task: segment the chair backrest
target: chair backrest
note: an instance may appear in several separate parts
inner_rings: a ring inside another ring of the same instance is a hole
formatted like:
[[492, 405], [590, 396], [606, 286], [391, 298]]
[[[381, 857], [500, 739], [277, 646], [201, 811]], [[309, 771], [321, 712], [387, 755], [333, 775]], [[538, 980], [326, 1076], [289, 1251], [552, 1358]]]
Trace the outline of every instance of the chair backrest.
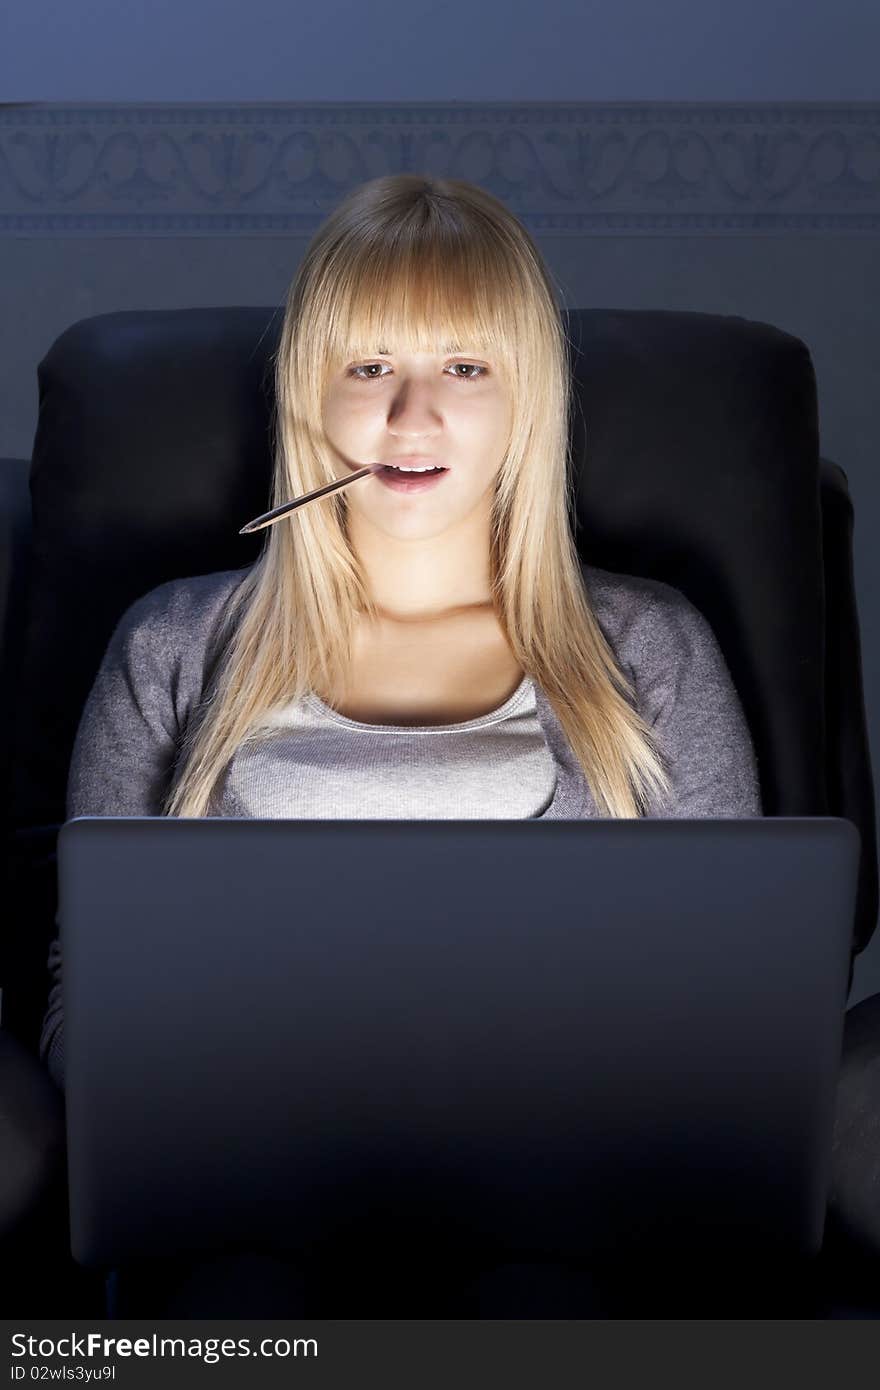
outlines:
[[[816, 383], [809, 351], [802, 341], [764, 322], [693, 312], [589, 309], [565, 314], [577, 400], [573, 428], [576, 512], [571, 520], [582, 559], [613, 571], [659, 578], [682, 590], [710, 621], [727, 660], [755, 741], [765, 816], [845, 814], [856, 819], [864, 842], [856, 946], [864, 946], [877, 917], [876, 850], [858, 646], [847, 686], [833, 691], [834, 728], [828, 722], [826, 634], [837, 631], [838, 612], [827, 612]], [[31, 468], [32, 568], [15, 745], [13, 824], [24, 834], [51, 833], [64, 821], [67, 769], [80, 713], [114, 624], [131, 601], [167, 579], [242, 566], [256, 559], [266, 535], [238, 536], [241, 524], [269, 507], [273, 368], [283, 311], [269, 308], [201, 308], [107, 314], [75, 323], [57, 339], [39, 365], [39, 419]], [[846, 538], [838, 525], [838, 577], [831, 602], [852, 602], [846, 588]]]

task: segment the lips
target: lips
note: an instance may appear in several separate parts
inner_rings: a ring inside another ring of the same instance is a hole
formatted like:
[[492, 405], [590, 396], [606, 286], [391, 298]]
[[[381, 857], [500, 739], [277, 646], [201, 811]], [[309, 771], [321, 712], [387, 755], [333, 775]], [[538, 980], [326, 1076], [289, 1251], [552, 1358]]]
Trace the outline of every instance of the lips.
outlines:
[[383, 485], [395, 491], [409, 493], [422, 491], [437, 486], [442, 479], [446, 476], [449, 470], [444, 468], [434, 472], [403, 471], [389, 465], [384, 465], [375, 475]]

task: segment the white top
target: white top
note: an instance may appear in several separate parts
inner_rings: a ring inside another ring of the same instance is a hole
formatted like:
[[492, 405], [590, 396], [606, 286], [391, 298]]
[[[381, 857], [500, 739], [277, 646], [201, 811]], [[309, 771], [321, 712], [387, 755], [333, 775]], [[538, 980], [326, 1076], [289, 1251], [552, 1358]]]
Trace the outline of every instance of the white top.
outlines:
[[300, 701], [271, 712], [243, 741], [231, 762], [210, 814], [233, 817], [332, 819], [520, 819], [541, 817], [549, 807], [557, 787], [557, 766], [540, 722], [533, 680], [525, 675], [515, 692], [495, 710], [470, 720], [439, 725], [403, 726], [364, 723], [344, 716], [311, 692]]

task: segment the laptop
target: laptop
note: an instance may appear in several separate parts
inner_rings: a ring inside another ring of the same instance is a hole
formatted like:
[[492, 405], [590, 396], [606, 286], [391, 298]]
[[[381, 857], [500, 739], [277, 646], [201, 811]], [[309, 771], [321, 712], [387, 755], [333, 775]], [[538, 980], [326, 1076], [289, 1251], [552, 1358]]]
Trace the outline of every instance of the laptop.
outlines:
[[859, 830], [843, 818], [535, 821], [289, 820], [75, 817], [58, 833], [59, 927], [62, 938], [71, 1249], [80, 1264], [111, 1269], [130, 1261], [253, 1245], [309, 1256], [337, 1248], [463, 1249], [580, 1260], [662, 1249], [814, 1255], [822, 1243], [860, 849]]

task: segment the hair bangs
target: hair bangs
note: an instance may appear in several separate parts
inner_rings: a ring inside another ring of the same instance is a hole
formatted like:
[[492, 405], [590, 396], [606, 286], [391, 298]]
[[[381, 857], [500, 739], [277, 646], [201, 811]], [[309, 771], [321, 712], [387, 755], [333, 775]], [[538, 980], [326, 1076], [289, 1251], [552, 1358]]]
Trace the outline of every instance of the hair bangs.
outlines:
[[502, 267], [466, 255], [401, 255], [399, 248], [383, 247], [384, 254], [373, 253], [366, 265], [350, 264], [346, 275], [336, 277], [334, 303], [328, 315], [326, 339], [331, 362], [365, 358], [378, 353], [480, 353], [491, 357], [503, 368], [514, 360], [514, 346], [520, 338], [521, 303]]

